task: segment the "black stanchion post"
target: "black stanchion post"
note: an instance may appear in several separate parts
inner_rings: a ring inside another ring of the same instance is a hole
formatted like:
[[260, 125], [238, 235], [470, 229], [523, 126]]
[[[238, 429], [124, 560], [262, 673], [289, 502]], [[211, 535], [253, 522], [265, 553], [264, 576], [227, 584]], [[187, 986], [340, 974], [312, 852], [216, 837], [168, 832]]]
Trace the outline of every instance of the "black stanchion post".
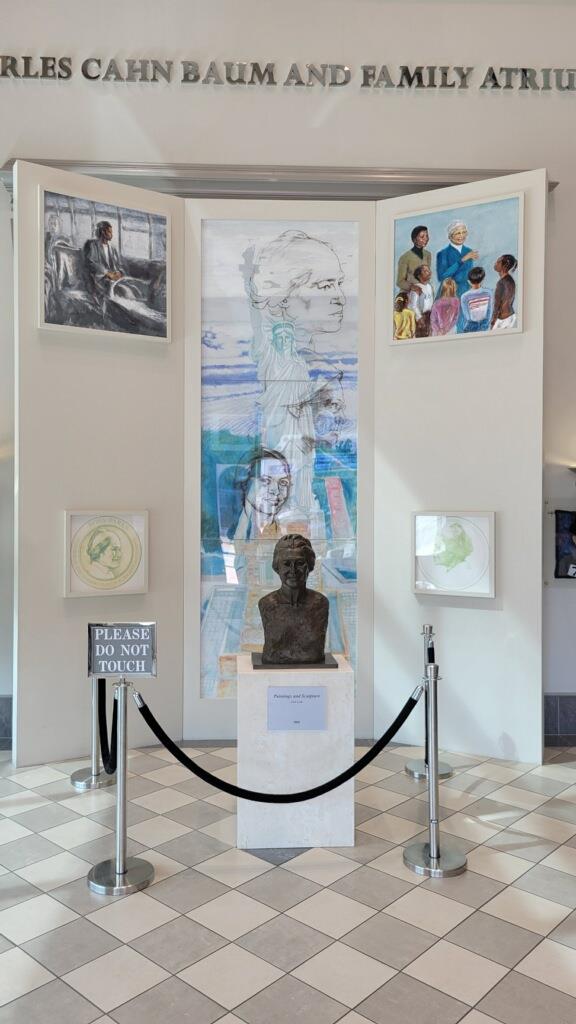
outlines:
[[111, 895], [127, 895], [147, 887], [154, 880], [154, 866], [141, 858], [127, 857], [127, 802], [126, 789], [127, 767], [127, 691], [131, 685], [123, 676], [117, 685], [116, 696], [118, 703], [117, 747], [117, 791], [116, 814], [116, 847], [115, 858], [108, 859], [95, 865], [88, 874], [88, 884], [90, 889], [98, 894]]
[[405, 848], [403, 856], [404, 864], [417, 874], [435, 878], [440, 878], [458, 875], [466, 870], [467, 858], [458, 847], [456, 840], [449, 836], [444, 836], [441, 843], [439, 824], [440, 814], [438, 764], [438, 726], [437, 703], [438, 665], [430, 662], [426, 667], [426, 686], [428, 701], [429, 768], [428, 773], [429, 836], [428, 843], [419, 842], [414, 843]]
[[93, 675], [92, 680], [91, 740], [91, 764], [89, 768], [80, 769], [71, 774], [70, 783], [78, 790], [83, 791], [108, 787], [116, 783], [116, 776], [107, 774], [102, 768], [99, 735], [98, 708], [98, 679]]
[[[405, 764], [405, 772], [413, 779], [419, 781], [426, 780], [428, 776], [429, 752], [429, 721], [428, 690], [426, 686], [425, 691], [425, 758], [409, 759]], [[422, 634], [424, 641], [424, 681], [426, 680], [427, 666], [435, 662], [434, 627], [429, 624], [424, 624], [422, 628]], [[452, 767], [448, 762], [438, 761], [438, 778], [445, 779], [450, 777], [454, 774]]]

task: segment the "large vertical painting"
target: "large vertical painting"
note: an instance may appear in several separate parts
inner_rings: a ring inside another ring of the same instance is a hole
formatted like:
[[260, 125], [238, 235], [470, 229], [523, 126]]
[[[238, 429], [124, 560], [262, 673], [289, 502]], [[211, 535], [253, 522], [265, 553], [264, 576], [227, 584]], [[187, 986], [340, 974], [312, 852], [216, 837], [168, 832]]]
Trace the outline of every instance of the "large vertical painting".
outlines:
[[201, 696], [207, 699], [235, 697], [237, 653], [261, 650], [264, 641], [257, 601], [279, 585], [271, 567], [273, 547], [281, 535], [298, 532], [310, 538], [318, 558], [308, 585], [327, 594], [331, 607], [327, 649], [355, 660], [356, 616], [357, 380], [358, 365], [358, 225], [354, 222], [205, 220], [202, 235], [202, 556]]

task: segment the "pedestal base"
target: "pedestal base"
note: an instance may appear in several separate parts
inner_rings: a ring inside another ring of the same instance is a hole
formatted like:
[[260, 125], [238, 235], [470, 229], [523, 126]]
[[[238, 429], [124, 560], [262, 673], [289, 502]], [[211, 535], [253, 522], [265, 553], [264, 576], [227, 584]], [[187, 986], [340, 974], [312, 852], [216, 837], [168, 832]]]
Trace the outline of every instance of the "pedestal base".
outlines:
[[99, 863], [92, 867], [87, 877], [88, 885], [92, 891], [99, 894], [116, 896], [127, 895], [145, 888], [154, 880], [154, 866], [143, 859], [131, 857], [126, 859], [126, 872], [120, 875], [116, 873], [116, 862], [114, 858]]
[[[428, 776], [428, 770], [424, 759], [413, 759], [406, 762], [404, 771], [415, 780], [426, 780]], [[450, 778], [453, 774], [453, 768], [448, 762], [439, 761], [438, 766], [438, 779]]]
[[466, 855], [461, 852], [450, 838], [442, 835], [440, 843], [440, 857], [434, 860], [430, 859], [430, 848], [428, 842], [420, 842], [412, 844], [404, 849], [403, 859], [405, 866], [419, 875], [435, 878], [441, 878], [459, 875], [466, 870], [467, 862]]
[[116, 774], [110, 775], [103, 771], [93, 776], [91, 768], [85, 768], [75, 771], [70, 777], [70, 782], [77, 790], [81, 791], [92, 790], [112, 786], [116, 784]]
[[[238, 657], [238, 785], [249, 789], [272, 793], [298, 792], [313, 788], [337, 775], [354, 762], [354, 672], [342, 656], [337, 656], [338, 667], [329, 672], [322, 668], [275, 669], [269, 666], [254, 670], [249, 654]], [[238, 800], [237, 825], [237, 847], [244, 849], [354, 846], [354, 781], [350, 781], [319, 798], [296, 803], [278, 804]], [[286, 716], [286, 727], [278, 728], [278, 721], [268, 721], [268, 690], [273, 687], [272, 699], [285, 687], [303, 691], [302, 711]], [[324, 707], [324, 703], [313, 696], [320, 688], [325, 696], [325, 712], [316, 718], [307, 712], [308, 698], [304, 695], [309, 691], [310, 704]]]

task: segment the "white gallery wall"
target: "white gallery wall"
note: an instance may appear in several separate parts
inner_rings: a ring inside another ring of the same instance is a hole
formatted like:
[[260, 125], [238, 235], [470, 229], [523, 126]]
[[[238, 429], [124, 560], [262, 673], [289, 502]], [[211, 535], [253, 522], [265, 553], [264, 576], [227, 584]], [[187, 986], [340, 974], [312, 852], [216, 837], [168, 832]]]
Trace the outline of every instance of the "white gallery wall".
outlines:
[[[182, 710], [183, 378], [182, 200], [148, 195], [145, 203], [139, 190], [114, 187], [114, 202], [172, 216], [172, 342], [83, 335], [64, 329], [38, 330], [39, 245], [43, 251], [43, 226], [39, 211], [39, 168], [22, 163], [17, 175], [16, 290], [16, 328], [19, 341], [16, 370], [17, 450], [16, 550], [19, 566], [16, 605], [15, 661], [17, 670], [15, 751], [18, 764], [31, 764], [85, 753], [89, 746], [91, 685], [87, 678], [87, 622], [157, 621], [159, 678], [142, 681], [140, 688], [148, 700], [161, 693], [162, 717], [169, 732], [179, 733]], [[66, 509], [104, 510], [148, 510], [151, 537], [148, 593], [137, 596], [64, 598], [64, 513]], [[43, 186], [51, 190], [83, 195], [87, 185], [84, 178], [41, 168]], [[149, 729], [133, 714], [130, 741], [136, 744], [149, 741]], [[99, 202], [111, 202], [111, 185], [91, 181], [89, 194]]]
[[[11, 158], [163, 163], [194, 163], [523, 169], [543, 167], [561, 184], [550, 197], [546, 285], [544, 367], [544, 497], [555, 507], [576, 508], [574, 477], [566, 467], [576, 461], [574, 394], [576, 362], [570, 294], [571, 243], [576, 229], [576, 185], [572, 176], [576, 158], [576, 92], [462, 91], [362, 90], [358, 81], [343, 89], [201, 86], [190, 84], [89, 82], [76, 75], [69, 81], [0, 81], [0, 164]], [[157, 5], [148, 0], [102, 1], [98, 15], [68, 0], [59, 0], [42, 21], [35, 0], [24, 0], [10, 11], [2, 30], [4, 53], [70, 54], [77, 65], [87, 56], [198, 60], [205, 69], [210, 60], [273, 60], [285, 68], [292, 62], [342, 62], [358, 71], [360, 64], [459, 64], [476, 67], [476, 77], [488, 66], [571, 67], [576, 11], [570, 4], [497, 3], [392, 4], [383, 0], [294, 0], [289, 6], [256, 0], [239, 5], [230, 0], [208, 7], [200, 0], [172, 0], [169, 16], [159, 21]], [[576, 663], [576, 589], [551, 579], [550, 518], [546, 518], [543, 606], [544, 624], [544, 686], [549, 692], [576, 691], [573, 668]], [[168, 433], [182, 417], [180, 353], [172, 346], [168, 357], [123, 358], [114, 370], [125, 394], [138, 366], [142, 421], [155, 436], [146, 405], [152, 402]], [[464, 714], [471, 690], [481, 693], [487, 669], [481, 635], [460, 645], [456, 625], [467, 612], [447, 605], [433, 621], [441, 636], [438, 649], [448, 687]], [[377, 616], [377, 641], [390, 647], [399, 678], [408, 678], [420, 664], [420, 644], [412, 626], [431, 617], [423, 611], [401, 627]], [[497, 494], [481, 494], [480, 480], [465, 467], [458, 488], [449, 459], [434, 475], [435, 504], [443, 481], [451, 503], [498, 508]], [[59, 687], [58, 660], [65, 656], [57, 635], [45, 655], [30, 633], [29, 670], [50, 683], [34, 717], [41, 737], [50, 687]], [[72, 346], [43, 352], [41, 367], [61, 404], [68, 397], [64, 382], [68, 367], [93, 356]], [[492, 651], [493, 659], [519, 659], [516, 678], [520, 678], [527, 649], [518, 639], [512, 617], [500, 651]], [[156, 466], [167, 502], [180, 500], [169, 466], [178, 440], [175, 433], [162, 450], [169, 462]], [[56, 415], [55, 441], [69, 440], [59, 402], [42, 397], [38, 412], [45, 422]], [[66, 507], [72, 487], [55, 489], [46, 467], [34, 487], [39, 502], [49, 486], [54, 507]], [[537, 430], [532, 407], [519, 401], [513, 426], [534, 444]], [[162, 554], [176, 573], [179, 538], [170, 532], [162, 535]], [[459, 740], [488, 753], [495, 737], [484, 729]], [[398, 492], [408, 507], [416, 497], [399, 474], [388, 499], [393, 507]], [[538, 560], [531, 533], [516, 540], [520, 560]], [[51, 587], [59, 571], [41, 551], [38, 566], [49, 573], [40, 586]], [[485, 373], [514, 372], [513, 356], [505, 352]], [[458, 352], [451, 372], [467, 381], [471, 367]], [[487, 433], [491, 420], [477, 416], [484, 447], [497, 442]], [[409, 527], [404, 519], [393, 539], [403, 544]], [[111, 420], [103, 428], [108, 448], [114, 435]], [[74, 722], [87, 720], [87, 695], [82, 690], [85, 703]], [[420, 426], [424, 456], [429, 427]], [[125, 494], [130, 506], [145, 493]], [[86, 746], [85, 726], [74, 748]], [[512, 423], [500, 408], [498, 425]], [[424, 459], [417, 479], [428, 480]], [[119, 416], [124, 429], [129, 420], [127, 410]], [[72, 398], [72, 411], [77, 417], [79, 401]], [[120, 471], [108, 479], [120, 486]], [[75, 693], [66, 683], [66, 702]]]

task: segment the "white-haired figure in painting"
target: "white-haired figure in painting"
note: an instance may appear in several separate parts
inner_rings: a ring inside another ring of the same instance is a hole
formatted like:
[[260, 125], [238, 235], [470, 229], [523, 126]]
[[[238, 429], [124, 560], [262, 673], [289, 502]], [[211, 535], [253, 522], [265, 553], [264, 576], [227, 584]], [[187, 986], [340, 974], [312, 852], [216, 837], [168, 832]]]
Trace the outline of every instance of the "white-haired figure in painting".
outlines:
[[343, 272], [339, 258], [331, 245], [300, 230], [287, 230], [256, 252], [246, 251], [246, 287], [250, 303], [253, 331], [252, 354], [262, 388], [259, 400], [261, 445], [282, 454], [290, 467], [291, 487], [289, 502], [291, 511], [310, 518], [319, 506], [312, 489], [315, 453], [314, 393], [316, 389], [311, 380], [305, 352], [314, 352], [314, 340], [319, 335], [338, 332], [341, 328], [344, 313]]

